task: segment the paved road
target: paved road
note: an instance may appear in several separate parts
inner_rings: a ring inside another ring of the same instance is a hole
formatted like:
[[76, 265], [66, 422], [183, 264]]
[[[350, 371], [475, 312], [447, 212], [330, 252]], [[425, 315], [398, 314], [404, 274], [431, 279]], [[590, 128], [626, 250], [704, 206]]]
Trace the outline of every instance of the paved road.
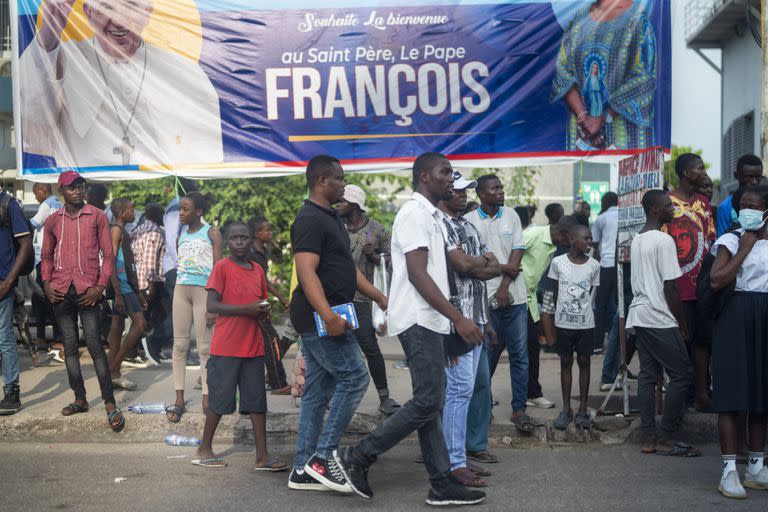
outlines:
[[[268, 511], [311, 510], [374, 510], [401, 511], [425, 509], [426, 477], [423, 466], [413, 463], [416, 446], [400, 446], [381, 458], [371, 471], [371, 484], [377, 496], [371, 501], [328, 493], [291, 491], [286, 486], [287, 474], [257, 474], [250, 470], [254, 461], [254, 453], [219, 445], [231, 466], [220, 470], [194, 467], [190, 463], [194, 449], [154, 444], [45, 444], [5, 443], [0, 446], [0, 510], [31, 512], [41, 510], [101, 511], [108, 510], [161, 511], [256, 510]], [[677, 510], [714, 511], [764, 511], [768, 509], [768, 492], [749, 491], [749, 499], [739, 502], [722, 498], [715, 490], [720, 458], [714, 446], [705, 447], [705, 456], [699, 459], [675, 459], [639, 454], [636, 446], [549, 448], [530, 450], [497, 450], [502, 462], [488, 468], [493, 471], [486, 503], [475, 510], [554, 511], [632, 511], [645, 512]], [[290, 454], [292, 447], [275, 447], [274, 453]], [[115, 484], [119, 476], [126, 480]]]

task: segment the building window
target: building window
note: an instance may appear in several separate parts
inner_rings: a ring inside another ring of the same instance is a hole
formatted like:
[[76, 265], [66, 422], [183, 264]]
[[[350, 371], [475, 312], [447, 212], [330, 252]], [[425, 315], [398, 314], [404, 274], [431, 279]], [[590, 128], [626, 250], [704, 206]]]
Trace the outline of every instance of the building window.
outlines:
[[726, 131], [722, 138], [721, 151], [721, 190], [725, 192], [731, 192], [738, 187], [734, 174], [736, 170], [736, 163], [741, 156], [754, 153], [754, 112], [750, 112], [733, 121]]

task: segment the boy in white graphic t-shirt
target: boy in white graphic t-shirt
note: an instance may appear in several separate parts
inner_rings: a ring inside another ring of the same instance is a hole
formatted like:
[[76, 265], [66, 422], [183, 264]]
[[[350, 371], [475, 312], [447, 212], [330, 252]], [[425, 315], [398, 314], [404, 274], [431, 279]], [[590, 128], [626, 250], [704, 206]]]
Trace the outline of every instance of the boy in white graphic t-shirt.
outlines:
[[[572, 227], [569, 232], [570, 244], [569, 252], [553, 259], [548, 276], [552, 281], [555, 305], [556, 347], [561, 363], [561, 385], [563, 397], [563, 407], [553, 426], [563, 431], [572, 420], [580, 427], [588, 429], [592, 425], [587, 409], [587, 403], [590, 375], [590, 360], [593, 350], [592, 341], [595, 322], [592, 306], [592, 300], [595, 289], [600, 283], [600, 263], [588, 255], [592, 245], [592, 236], [588, 227], [580, 224]], [[576, 352], [579, 369], [579, 387], [580, 403], [578, 411], [574, 418], [570, 403], [572, 380], [573, 352]]]

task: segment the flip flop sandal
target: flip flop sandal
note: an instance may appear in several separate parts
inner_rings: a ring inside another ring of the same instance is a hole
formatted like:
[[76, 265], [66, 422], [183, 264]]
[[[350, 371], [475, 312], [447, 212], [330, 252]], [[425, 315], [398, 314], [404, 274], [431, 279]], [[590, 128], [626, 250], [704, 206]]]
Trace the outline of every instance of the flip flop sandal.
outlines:
[[[173, 423], [179, 423], [180, 420], [185, 411], [185, 407], [180, 407], [174, 404], [167, 407], [165, 409], [166, 416], [169, 421]], [[175, 420], [170, 417], [169, 414], [175, 414], [176, 418]]]
[[288, 470], [288, 465], [276, 459], [272, 459], [266, 466], [261, 467], [257, 466], [253, 468], [255, 472], [256, 471], [277, 472], [282, 472]]
[[490, 472], [479, 466], [467, 462], [467, 463], [466, 467], [472, 472], [479, 477], [488, 477], [492, 476], [491, 472]]
[[668, 450], [658, 450], [657, 448], [656, 455], [666, 456], [685, 457], [689, 458], [698, 457], [702, 455], [701, 451], [686, 443], [678, 441], [674, 444], [672, 448]]
[[466, 468], [459, 468], [461, 469], [454, 470], [450, 473], [454, 480], [461, 485], [467, 487], [478, 488], [487, 487], [487, 483]]
[[211, 468], [224, 468], [228, 466], [228, 465], [223, 459], [218, 457], [202, 459], [195, 459], [191, 461], [192, 464], [197, 466]]
[[530, 433], [534, 431], [534, 425], [531, 421], [530, 417], [526, 415], [521, 415], [517, 416], [513, 416], [511, 419], [512, 422], [519, 431], [525, 433]]
[[499, 462], [498, 458], [491, 454], [486, 450], [481, 450], [476, 452], [468, 451], [466, 453], [467, 458], [474, 461], [484, 463], [497, 463]]
[[394, 414], [401, 406], [394, 399], [388, 398], [382, 401], [378, 409], [381, 413], [388, 416]]
[[82, 413], [86, 413], [90, 410], [88, 406], [83, 407], [75, 402], [72, 402], [67, 406], [62, 409], [61, 414], [64, 416], [70, 416], [76, 414]]
[[[107, 413], [109, 425], [113, 432], [117, 433], [121, 432], [124, 428], [126, 423], [125, 419], [121, 411], [117, 408]], [[114, 423], [116, 418], [119, 418], [119, 422], [116, 424]]]

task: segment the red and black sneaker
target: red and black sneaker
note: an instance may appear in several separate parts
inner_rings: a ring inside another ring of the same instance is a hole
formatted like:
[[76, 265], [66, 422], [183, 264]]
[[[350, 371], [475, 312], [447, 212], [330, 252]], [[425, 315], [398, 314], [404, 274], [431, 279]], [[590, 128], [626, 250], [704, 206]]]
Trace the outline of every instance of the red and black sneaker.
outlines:
[[332, 490], [346, 494], [354, 493], [341, 470], [333, 459], [326, 460], [314, 454], [304, 467], [305, 473]]

